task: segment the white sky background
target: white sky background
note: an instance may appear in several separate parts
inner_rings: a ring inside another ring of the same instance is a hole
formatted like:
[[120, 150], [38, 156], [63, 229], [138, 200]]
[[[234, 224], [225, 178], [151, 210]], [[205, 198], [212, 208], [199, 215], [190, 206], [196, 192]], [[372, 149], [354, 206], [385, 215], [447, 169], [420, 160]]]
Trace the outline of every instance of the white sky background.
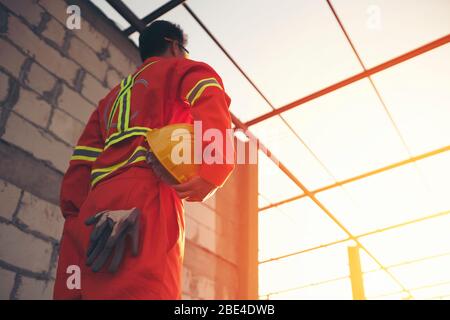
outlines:
[[[382, 101], [368, 80], [364, 79], [284, 113], [283, 117], [295, 131], [301, 141], [288, 129], [279, 115], [250, 128], [310, 190], [316, 189], [381, 167], [450, 145], [450, 45], [448, 44], [372, 76]], [[272, 103], [277, 108], [356, 74], [363, 70], [326, 2], [319, 0], [188, 0], [188, 4]], [[355, 235], [434, 214], [450, 209], [450, 151], [417, 162], [317, 194], [317, 198]], [[444, 36], [450, 34], [450, 0], [331, 0], [365, 67], [370, 68]], [[449, 274], [450, 233], [446, 216], [361, 238], [362, 242], [418, 298], [444, 297], [450, 295]], [[347, 242], [275, 262], [263, 263], [260, 267], [261, 296], [277, 291], [271, 298], [351, 298], [346, 251]], [[345, 234], [307, 197], [280, 207], [260, 213], [260, 260], [294, 252], [345, 238]], [[179, 6], [161, 18], [180, 24], [188, 36], [188, 47], [191, 59], [205, 61], [218, 71], [232, 100], [231, 111], [245, 122], [272, 110], [261, 98], [183, 7]], [[265, 201], [276, 202], [303, 193], [268, 161], [260, 161], [260, 193]], [[366, 292], [369, 297], [406, 298], [405, 292], [383, 271], [379, 271], [373, 260], [363, 253], [363, 270], [373, 270], [365, 275]], [[123, 0], [141, 18], [167, 1]], [[102, 0], [91, 0], [123, 29], [130, 26]], [[401, 266], [395, 264], [427, 257], [431, 258]], [[294, 278], [301, 267], [301, 277]]]

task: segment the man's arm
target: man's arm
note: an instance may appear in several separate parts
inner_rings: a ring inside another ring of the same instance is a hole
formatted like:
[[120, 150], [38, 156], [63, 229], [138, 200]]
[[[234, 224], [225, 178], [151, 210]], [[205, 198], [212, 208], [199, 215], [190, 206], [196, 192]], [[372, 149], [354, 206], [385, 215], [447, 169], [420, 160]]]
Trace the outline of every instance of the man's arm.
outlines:
[[[222, 140], [222, 146], [213, 158], [220, 161], [210, 163], [208, 158], [202, 157], [202, 163], [200, 166], [199, 177], [196, 177], [185, 183], [174, 187], [181, 198], [186, 198], [192, 201], [201, 201], [205, 199], [219, 187], [223, 185], [234, 169], [234, 155], [233, 140], [229, 129], [231, 128], [231, 117], [229, 111], [229, 107], [231, 100], [224, 90], [223, 82], [219, 76], [211, 67], [206, 64], [187, 60], [189, 64], [185, 69], [181, 76], [180, 83], [180, 97], [190, 108], [194, 121], [201, 121], [203, 134], [211, 129], [221, 134]], [[202, 141], [202, 150], [205, 151], [211, 141]], [[204, 151], [204, 155], [208, 153]]]
[[64, 217], [73, 216], [77, 216], [80, 208], [86, 198], [90, 188], [91, 172], [92, 165], [103, 149], [103, 141], [99, 125], [99, 121], [98, 108], [92, 114], [83, 132], [80, 137], [72, 155], [68, 169], [65, 174], [62, 182], [60, 196], [60, 206]]

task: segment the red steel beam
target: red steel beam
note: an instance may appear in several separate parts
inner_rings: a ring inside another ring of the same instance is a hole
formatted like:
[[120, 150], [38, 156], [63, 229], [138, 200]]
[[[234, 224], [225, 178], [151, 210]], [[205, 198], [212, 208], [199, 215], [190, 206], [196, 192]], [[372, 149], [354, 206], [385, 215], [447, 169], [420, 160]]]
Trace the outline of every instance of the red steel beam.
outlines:
[[247, 127], [253, 125], [304, 104], [310, 101], [360, 80], [375, 74], [427, 52], [444, 45], [450, 41], [450, 34], [440, 38], [427, 44], [395, 58], [348, 78], [311, 94], [288, 104], [277, 109], [269, 112], [247, 122], [246, 123]]

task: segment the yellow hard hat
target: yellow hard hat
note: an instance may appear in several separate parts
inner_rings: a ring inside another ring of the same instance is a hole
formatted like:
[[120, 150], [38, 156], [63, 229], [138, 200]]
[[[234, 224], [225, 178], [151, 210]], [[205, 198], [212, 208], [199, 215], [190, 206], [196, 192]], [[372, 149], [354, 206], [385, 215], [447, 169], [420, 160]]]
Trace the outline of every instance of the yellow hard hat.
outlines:
[[[157, 129], [153, 129], [147, 133], [147, 141], [151, 150], [161, 164], [180, 184], [187, 181], [194, 176], [198, 175], [199, 165], [194, 163], [194, 129], [192, 124], [173, 124]], [[191, 154], [182, 154], [183, 152], [189, 153]], [[186, 160], [188, 161], [182, 161], [182, 159]]]

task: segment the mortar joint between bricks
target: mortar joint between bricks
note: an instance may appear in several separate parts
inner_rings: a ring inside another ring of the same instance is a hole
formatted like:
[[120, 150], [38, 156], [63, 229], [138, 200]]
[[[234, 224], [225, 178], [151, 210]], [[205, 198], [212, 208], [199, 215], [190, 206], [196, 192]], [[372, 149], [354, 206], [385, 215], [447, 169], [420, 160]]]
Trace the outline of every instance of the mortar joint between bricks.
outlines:
[[8, 93], [6, 98], [1, 104], [2, 108], [0, 112], [0, 139], [5, 132], [6, 124], [9, 118], [11, 112], [14, 106], [17, 102], [19, 98], [20, 88], [19, 82], [15, 79], [9, 76], [8, 87]]
[[76, 92], [81, 93], [83, 88], [83, 83], [86, 75], [86, 71], [84, 68], [80, 68], [77, 72], [76, 76], [73, 82], [74, 87]]
[[57, 106], [58, 102], [58, 99], [62, 93], [63, 90], [62, 83], [61, 79], [57, 78], [57, 80], [54, 85], [52, 89], [48, 91], [44, 91], [42, 95], [45, 101], [49, 103], [53, 108]]
[[[42, 31], [46, 30], [41, 30], [37, 27], [32, 25], [23, 17], [11, 11], [7, 8], [3, 7], [7, 18], [11, 14], [18, 18], [21, 22], [25, 24], [38, 38], [49, 46], [54, 49], [63, 57], [70, 59], [68, 55], [68, 51], [70, 44], [70, 39], [76, 35], [70, 30], [66, 30], [63, 44], [61, 47], [53, 41], [43, 36]], [[19, 47], [10, 39], [6, 36], [0, 32], [0, 37], [6, 40], [19, 50], [22, 53], [34, 59], [34, 55]], [[49, 71], [45, 66], [38, 64], [42, 67], [47, 71]], [[0, 26], [4, 19], [0, 16], [1, 20], [0, 22]], [[52, 72], [49, 72], [53, 75], [58, 78], [59, 77]], [[0, 9], [2, 8], [2, 4], [0, 2]], [[43, 23], [41, 18], [40, 24]], [[7, 24], [5, 32], [6, 34], [7, 28]], [[50, 17], [51, 20], [51, 15], [47, 13]], [[67, 82], [64, 80], [65, 84]], [[72, 86], [69, 84], [70, 88]], [[0, 12], [1, 15], [1, 9]], [[46, 13], [46, 11], [43, 12]]]
[[[29, 158], [41, 164], [54, 171], [62, 177], [64, 173], [57, 169], [53, 167], [52, 163], [48, 160], [40, 159], [37, 158], [27, 150], [25, 150], [4, 140], [0, 140], [0, 148], [2, 143], [4, 145], [10, 148], [14, 148], [16, 149], [25, 155]], [[5, 220], [9, 222], [2, 221], [2, 217], [0, 215], [0, 223], [11, 223], [11, 222], [5, 219]], [[15, 184], [15, 182], [7, 179], [4, 180], [8, 182], [8, 183]], [[52, 203], [56, 205], [57, 205], [59, 200], [55, 202], [49, 201]], [[29, 124], [33, 125], [32, 123]]]
[[[24, 269], [20, 267], [11, 264], [2, 260], [0, 260], [0, 268], [6, 270], [16, 273], [17, 276], [22, 277], [24, 276], [33, 279], [46, 281], [52, 279], [45, 273], [47, 272], [39, 272], [39, 273]], [[20, 280], [22, 279], [17, 279]]]
[[42, 32], [46, 30], [49, 22], [51, 20], [51, 16], [48, 12], [44, 11], [41, 14], [41, 20], [37, 26], [32, 28], [34, 29], [33, 31], [37, 34], [42, 34]]
[[[68, 147], [72, 147], [72, 146], [51, 132], [39, 126], [27, 119], [22, 115], [18, 113], [13, 110], [10, 111], [16, 116], [23, 120], [36, 129], [42, 138], [46, 139], [47, 141], [51, 142], [51, 138], [52, 138], [68, 146]], [[51, 161], [45, 160], [41, 160], [45, 163], [46, 163], [51, 166]]]
[[[33, 26], [26, 18], [15, 12], [4, 6], [0, 2], [0, 16], [2, 19], [1, 18], [0, 21], [0, 26], [2, 21], [6, 20], [6, 30], [3, 32], [6, 33], [8, 29], [7, 22], [8, 19], [3, 19], [5, 17], [1, 16], [2, 12], [6, 12], [6, 18], [7, 18], [11, 15], [18, 19], [28, 27], [35, 33], [40, 37], [40, 33], [39, 35], [36, 31], [36, 26]], [[20, 0], [15, 0], [18, 1]]]
[[58, 242], [52, 243], [52, 253], [50, 259], [50, 265], [47, 274], [48, 278], [51, 279], [52, 270], [57, 267], [57, 263], [59, 254], [59, 250], [60, 246], [59, 241]]
[[11, 299], [9, 300], [18, 300], [17, 294], [18, 292], [18, 290], [21, 285], [22, 281], [22, 276], [18, 273], [16, 273], [13, 286], [11, 290], [9, 298]]
[[66, 29], [65, 32], [65, 34], [63, 42], [61, 49], [62, 55], [68, 58], [70, 58], [68, 55], [72, 38], [76, 37], [75, 36], [74, 32], [71, 30]]
[[96, 54], [98, 57], [100, 61], [104, 61], [111, 57], [111, 55], [108, 49], [109, 48], [102, 48], [101, 51], [96, 53]]
[[47, 276], [45, 272], [39, 272], [39, 273], [24, 269], [20, 267], [13, 265], [2, 260], [0, 260], [0, 268], [13, 272], [20, 275], [39, 280], [43, 280], [47, 279]]
[[62, 47], [59, 47], [57, 43], [54, 42], [54, 41], [43, 36], [42, 36], [41, 40], [45, 42], [48, 45], [57, 51], [61, 56], [66, 57], [67, 57], [66, 53], [63, 51]]
[[62, 85], [60, 79], [57, 79], [54, 86], [51, 91], [44, 92], [43, 95], [44, 100], [48, 102], [51, 106], [50, 113], [46, 127], [48, 131], [52, 123], [55, 108], [57, 108], [58, 100], [59, 96], [61, 95], [63, 90]]
[[53, 107], [51, 108], [48, 120], [48, 122], [46, 126], [46, 130], [50, 133], [50, 128], [52, 124], [53, 118], [55, 111], [55, 107], [51, 106]]
[[22, 189], [21, 189], [19, 198], [15, 209], [12, 215], [12, 221], [14, 221], [16, 219], [21, 208], [23, 203], [23, 198], [25, 191]]
[[44, 241], [48, 242], [52, 245], [57, 242], [57, 240], [38, 231], [32, 230], [30, 229], [28, 225], [27, 225], [17, 217], [15, 217], [12, 222], [12, 224], [20, 230], [25, 233], [33, 236]]
[[20, 83], [27, 88], [30, 88], [28, 84], [27, 83], [28, 79], [28, 75], [31, 69], [32, 64], [35, 62], [34, 58], [28, 57], [27, 57], [22, 65], [20, 69], [18, 78], [19, 82]]
[[0, 224], [12, 225], [12, 221], [11, 221], [4, 217], [0, 216]]
[[8, 29], [8, 21], [9, 15], [7, 10], [0, 2], [0, 34], [3, 33], [7, 33]]
[[[49, 138], [52, 138], [57, 141], [63, 144], [71, 149], [75, 146], [73, 145], [72, 145], [55, 134], [48, 129], [44, 129], [46, 130], [41, 133], [45, 139], [50, 140]], [[47, 165], [51, 167], [52, 167], [52, 165], [50, 161], [47, 161]], [[65, 112], [60, 110], [62, 109], [58, 109], [59, 111], [63, 112]], [[51, 112], [52, 116], [54, 112]], [[50, 122], [49, 126], [49, 128], [51, 124]]]
[[[30, 57], [34, 62], [35, 63], [42, 68], [59, 81], [67, 85], [69, 88], [74, 89], [73, 84], [61, 78], [56, 74], [48, 69], [45, 65], [42, 65], [39, 61], [35, 59], [35, 55], [27, 51], [20, 47], [9, 38], [6, 36], [0, 33], [0, 39], [2, 39], [6, 41], [26, 57]], [[5, 69], [0, 65], [0, 71], [1, 71], [15, 78], [9, 71]]]

